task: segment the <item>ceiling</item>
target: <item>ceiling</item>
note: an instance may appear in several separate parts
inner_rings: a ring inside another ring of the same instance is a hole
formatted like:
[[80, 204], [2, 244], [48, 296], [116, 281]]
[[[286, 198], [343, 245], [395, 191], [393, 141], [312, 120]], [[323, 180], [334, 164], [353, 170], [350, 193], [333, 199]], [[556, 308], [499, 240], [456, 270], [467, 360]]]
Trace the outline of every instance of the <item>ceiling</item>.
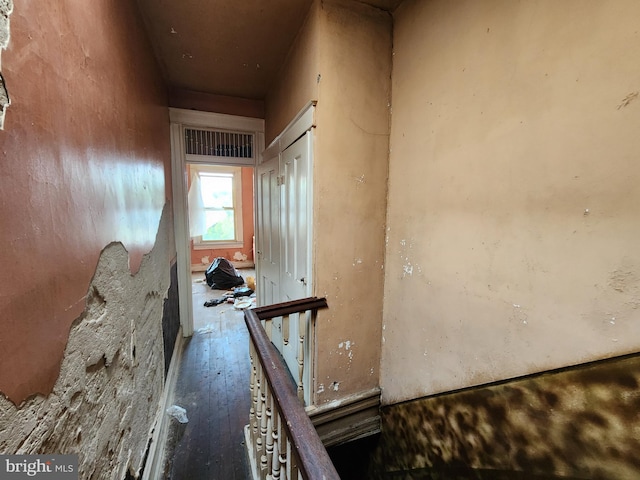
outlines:
[[[313, 0], [138, 0], [144, 22], [167, 85], [172, 88], [252, 99], [264, 98], [308, 12]], [[392, 12], [403, 0], [347, 0], [352, 2], [365, 3]]]

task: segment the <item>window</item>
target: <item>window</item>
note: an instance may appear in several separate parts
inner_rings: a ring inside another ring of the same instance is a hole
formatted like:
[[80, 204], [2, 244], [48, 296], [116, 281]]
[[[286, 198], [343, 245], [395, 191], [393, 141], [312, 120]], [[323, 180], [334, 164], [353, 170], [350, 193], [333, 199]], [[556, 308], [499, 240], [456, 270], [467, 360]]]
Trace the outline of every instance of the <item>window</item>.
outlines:
[[190, 168], [191, 180], [191, 187], [189, 191], [189, 214], [191, 235], [196, 249], [205, 249], [231, 247], [241, 247], [243, 242], [242, 231], [242, 196], [241, 169], [237, 167], [231, 167], [200, 165], [191, 164]]

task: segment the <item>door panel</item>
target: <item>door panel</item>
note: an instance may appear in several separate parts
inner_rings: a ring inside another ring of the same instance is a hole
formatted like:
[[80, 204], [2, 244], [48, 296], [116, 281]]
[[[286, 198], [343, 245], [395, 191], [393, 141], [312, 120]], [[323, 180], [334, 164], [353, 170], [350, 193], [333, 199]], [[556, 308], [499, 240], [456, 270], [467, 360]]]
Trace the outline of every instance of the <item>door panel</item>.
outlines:
[[280, 286], [280, 195], [278, 183], [279, 165], [279, 155], [257, 166], [257, 196], [258, 200], [257, 204], [256, 215], [258, 234], [256, 240], [256, 255], [258, 283], [257, 296], [257, 305], [265, 305], [280, 302], [279, 284]]
[[[311, 222], [309, 210], [310, 202], [310, 165], [311, 155], [310, 146], [311, 132], [307, 133], [295, 142], [282, 153], [280, 165], [280, 172], [283, 183], [281, 191], [281, 293], [283, 302], [307, 297], [311, 295], [310, 262], [310, 244], [311, 235], [310, 228]], [[307, 323], [304, 314], [301, 323], [299, 313], [283, 320], [282, 331], [284, 340], [288, 335], [288, 341], [282, 347], [281, 351], [295, 379], [299, 379], [300, 333], [311, 341], [311, 332], [307, 332]], [[305, 388], [305, 402], [310, 403], [311, 356], [309, 347], [304, 353], [305, 363], [303, 375]], [[304, 329], [301, 333], [300, 328]]]
[[282, 284], [283, 300], [291, 300], [308, 297], [310, 293], [309, 260], [310, 221], [308, 210], [310, 201], [308, 184], [310, 169], [310, 132], [307, 133], [284, 151], [282, 155], [280, 170], [284, 183], [281, 190], [281, 226]]

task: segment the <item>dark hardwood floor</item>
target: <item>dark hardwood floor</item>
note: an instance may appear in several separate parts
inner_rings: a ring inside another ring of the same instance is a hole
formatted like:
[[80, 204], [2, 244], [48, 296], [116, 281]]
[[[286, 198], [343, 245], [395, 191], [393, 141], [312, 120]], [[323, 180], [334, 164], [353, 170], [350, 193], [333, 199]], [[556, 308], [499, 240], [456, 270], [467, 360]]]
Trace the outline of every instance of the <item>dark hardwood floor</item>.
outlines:
[[[194, 336], [186, 341], [179, 370], [173, 403], [186, 409], [188, 423], [181, 425], [174, 421], [169, 435], [165, 479], [178, 480], [243, 480], [251, 478], [245, 449], [243, 429], [248, 422], [249, 408], [249, 378], [248, 335], [241, 310], [236, 310], [229, 303], [207, 308], [203, 306], [205, 300], [220, 297], [224, 292], [209, 289], [206, 284], [198, 280], [205, 277], [197, 273], [194, 277]], [[244, 270], [239, 273], [245, 278], [254, 272]]]

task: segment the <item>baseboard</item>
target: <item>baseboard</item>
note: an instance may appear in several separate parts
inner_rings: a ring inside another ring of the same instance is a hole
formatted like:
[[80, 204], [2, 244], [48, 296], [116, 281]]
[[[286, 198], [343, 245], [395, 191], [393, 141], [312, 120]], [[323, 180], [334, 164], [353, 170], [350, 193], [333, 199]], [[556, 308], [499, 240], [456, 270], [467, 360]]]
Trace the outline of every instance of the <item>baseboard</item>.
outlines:
[[[255, 263], [252, 261], [235, 261], [231, 260], [232, 265], [237, 269], [250, 268], [255, 268]], [[191, 264], [191, 272], [205, 272], [210, 265], [198, 264]]]
[[249, 425], [244, 426], [245, 446], [246, 451], [249, 461], [251, 473], [251, 480], [259, 480], [260, 477], [259, 472], [257, 460], [254, 454], [253, 447], [251, 440], [249, 429]]
[[154, 424], [152, 438], [146, 463], [144, 469], [142, 480], [156, 480], [164, 478], [164, 468], [166, 440], [168, 435], [168, 430], [170, 422], [167, 421], [168, 416], [166, 413], [167, 408], [172, 404], [174, 396], [175, 388], [181, 361], [184, 342], [184, 338], [182, 334], [182, 327], [179, 328], [166, 380], [165, 381], [163, 395], [159, 405]]
[[330, 447], [376, 434], [380, 432], [380, 417], [379, 413], [381, 392], [379, 387], [371, 390], [362, 392], [319, 406], [311, 406], [306, 409], [325, 447]]

